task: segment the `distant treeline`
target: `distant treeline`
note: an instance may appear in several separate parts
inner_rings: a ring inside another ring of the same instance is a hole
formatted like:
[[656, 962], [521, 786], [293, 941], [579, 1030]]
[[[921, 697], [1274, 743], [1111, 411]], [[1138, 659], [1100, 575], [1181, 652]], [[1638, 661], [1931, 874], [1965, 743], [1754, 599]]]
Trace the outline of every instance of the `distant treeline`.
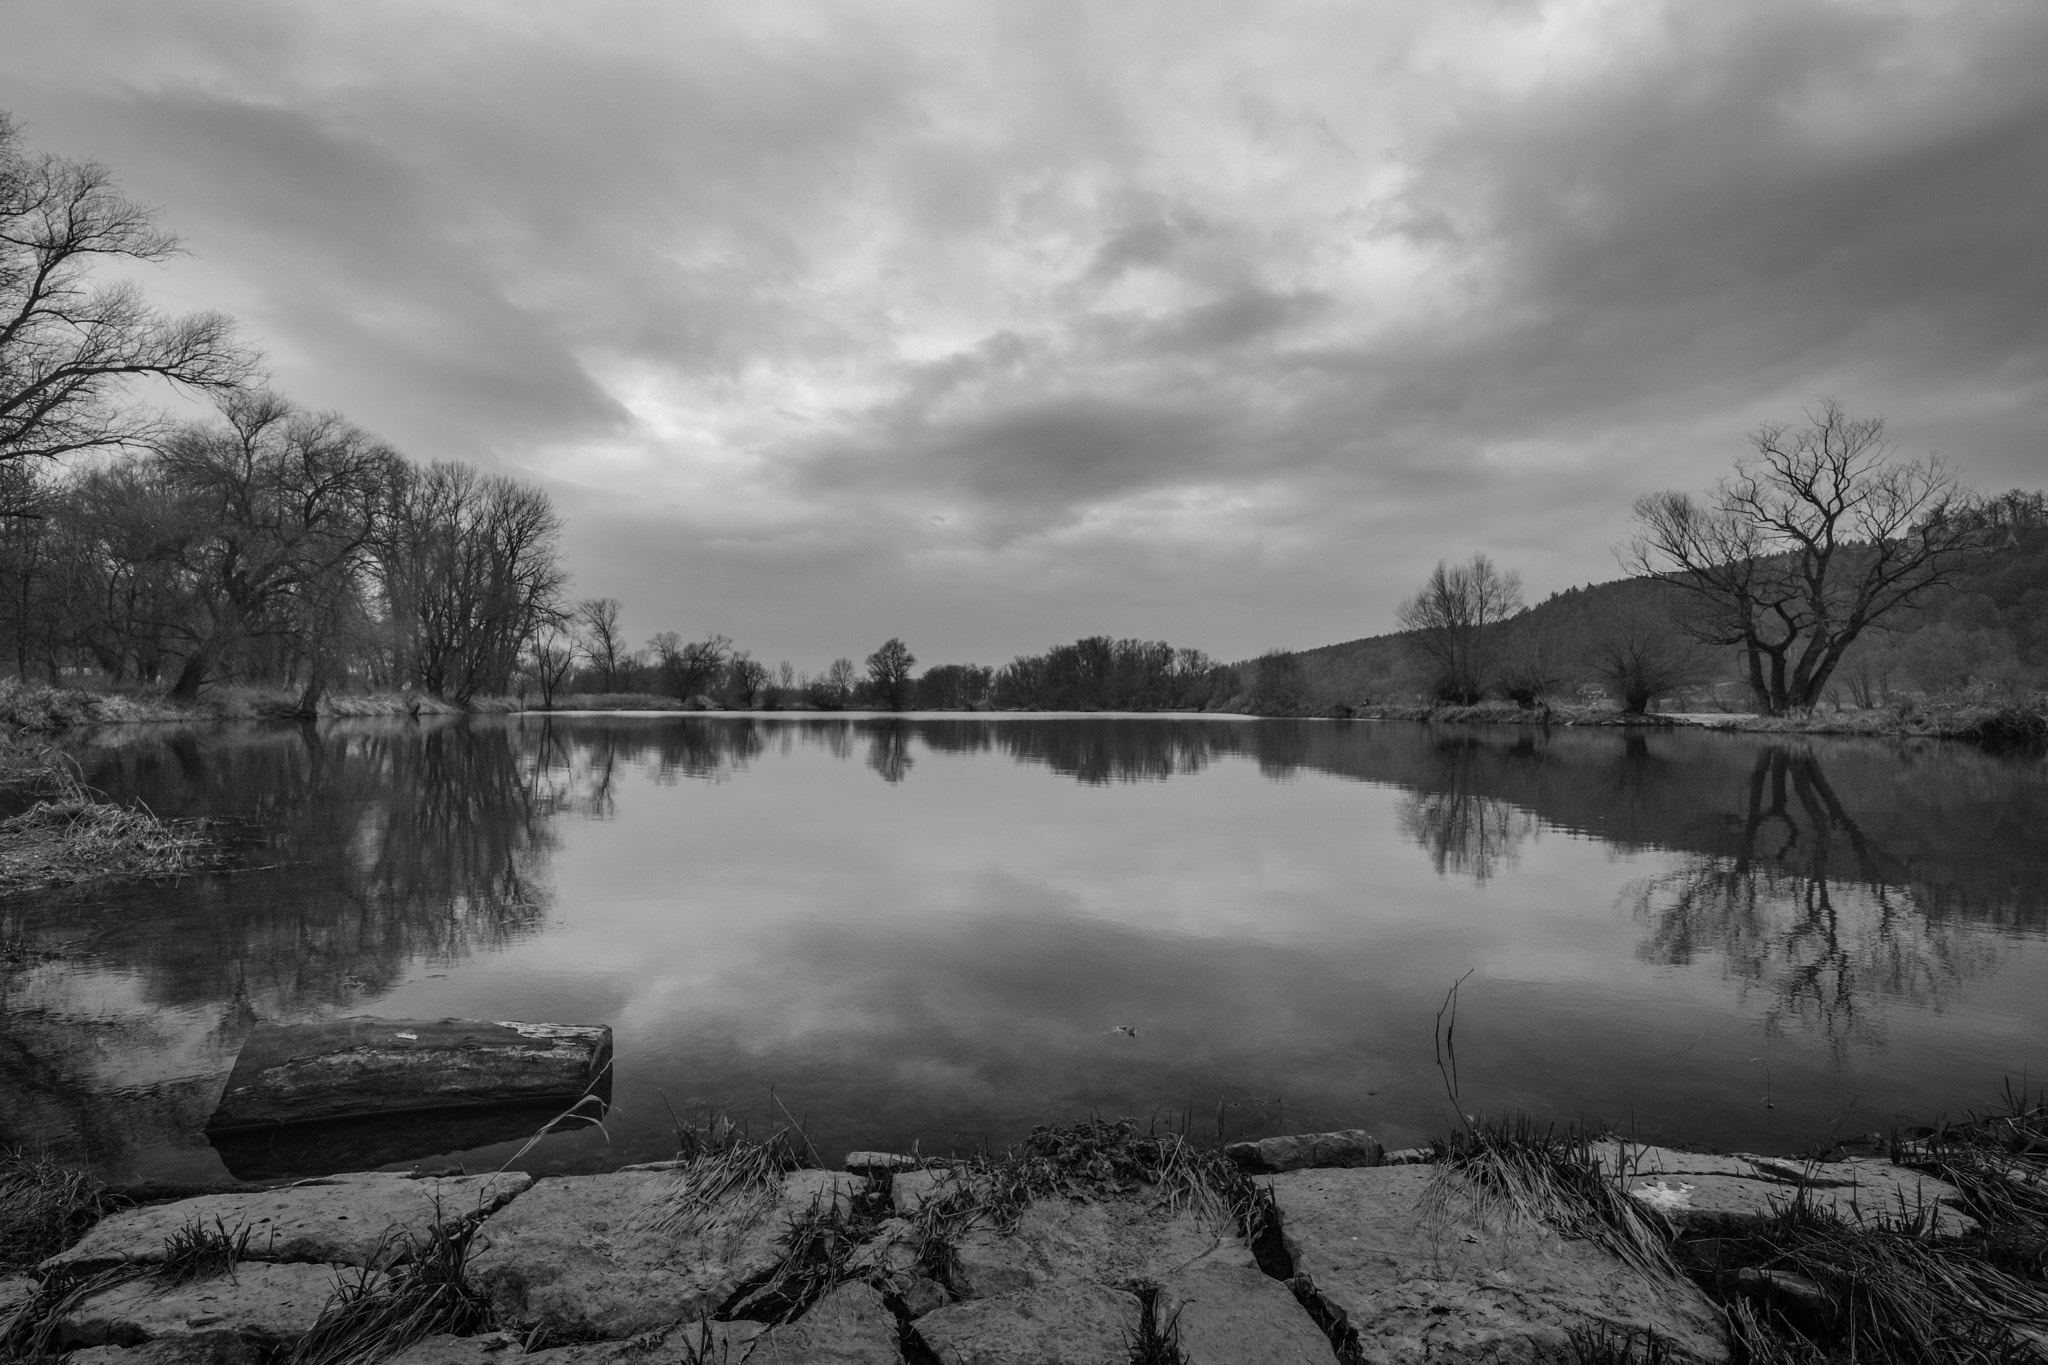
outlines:
[[592, 599], [577, 605], [574, 634], [561, 643], [565, 672], [544, 692], [543, 703], [626, 705], [636, 696], [739, 709], [1038, 710], [1215, 710], [1242, 692], [1238, 673], [1196, 649], [1177, 648], [1166, 642], [1093, 636], [1000, 666], [950, 662], [915, 673], [916, 658], [899, 638], [886, 641], [858, 667], [850, 657], [837, 659], [820, 675], [799, 672], [786, 661], [771, 670], [720, 634], [687, 644], [672, 633], [656, 636], [644, 650], [632, 650], [616, 637], [620, 604], [614, 599]]

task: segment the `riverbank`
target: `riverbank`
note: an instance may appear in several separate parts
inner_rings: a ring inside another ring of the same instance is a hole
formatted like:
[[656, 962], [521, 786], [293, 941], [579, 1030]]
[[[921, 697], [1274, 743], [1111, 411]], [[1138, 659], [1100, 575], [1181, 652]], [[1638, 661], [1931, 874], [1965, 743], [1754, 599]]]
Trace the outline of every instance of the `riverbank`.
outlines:
[[[1792, 717], [1738, 713], [1624, 713], [1610, 705], [1552, 702], [1526, 707], [1503, 701], [1470, 705], [1365, 703], [1271, 708], [1251, 705], [1207, 712], [1161, 712], [1166, 715], [1315, 719], [1359, 719], [1465, 725], [1484, 724], [1526, 727], [1697, 728], [1739, 732], [1887, 738], [1940, 738], [1999, 745], [2048, 744], [2048, 714], [2036, 705], [1964, 695], [1911, 700], [1875, 708], [1820, 710]], [[0, 681], [0, 731], [43, 733], [76, 727], [131, 723], [248, 720], [300, 720], [297, 693], [284, 689], [222, 688], [189, 703], [145, 693], [117, 693]], [[550, 709], [512, 697], [477, 698], [465, 706], [410, 691], [323, 696], [317, 711], [321, 718], [572, 712], [726, 712], [701, 697], [686, 703], [642, 693], [570, 694]], [[803, 704], [774, 711], [736, 712], [732, 714], [870, 715], [887, 713], [825, 711]], [[1035, 715], [1051, 713], [980, 710], [977, 715]]]
[[0, 736], [0, 801], [20, 808], [0, 821], [0, 898], [99, 880], [178, 877], [205, 865], [215, 848], [202, 820], [164, 820], [145, 809], [112, 803], [84, 784], [73, 761], [53, 749]]
[[1834, 1150], [1803, 1161], [1686, 1152], [1511, 1123], [1480, 1124], [1426, 1148], [1387, 1154], [1366, 1133], [1319, 1134], [1208, 1148], [1128, 1120], [1039, 1128], [1015, 1150], [950, 1160], [862, 1151], [824, 1170], [800, 1132], [753, 1143], [726, 1124], [679, 1128], [677, 1158], [600, 1175], [366, 1173], [134, 1207], [58, 1169], [14, 1159], [0, 1165], [0, 1227], [17, 1273], [0, 1268], [0, 1351], [100, 1365], [176, 1360], [574, 1365], [685, 1361], [1236, 1363], [1448, 1361], [1958, 1361], [2048, 1359], [2048, 1114], [2039, 1100], [2010, 1096], [2002, 1110], [1863, 1150]]
[[[32, 684], [0, 679], [0, 730], [40, 733], [86, 726], [135, 723], [249, 720], [299, 720], [299, 694], [291, 689], [215, 688], [189, 703], [146, 692], [115, 692]], [[427, 715], [500, 714], [523, 709], [513, 698], [477, 698], [465, 706], [411, 691], [359, 694], [330, 693], [322, 697], [316, 711], [321, 718]]]

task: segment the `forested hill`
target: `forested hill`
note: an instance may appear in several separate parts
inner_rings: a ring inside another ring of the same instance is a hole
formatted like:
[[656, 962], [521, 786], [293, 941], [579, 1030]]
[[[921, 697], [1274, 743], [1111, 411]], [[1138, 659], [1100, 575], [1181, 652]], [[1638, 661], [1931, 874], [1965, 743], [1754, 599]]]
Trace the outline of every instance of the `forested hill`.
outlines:
[[[2036, 690], [2048, 689], [2048, 494], [2013, 492], [1993, 503], [1996, 533], [1992, 547], [1949, 584], [1930, 592], [1922, 606], [1894, 617], [1898, 630], [1868, 633], [1851, 651], [1838, 678], [1846, 700], [1906, 691], [1939, 692], [1978, 684]], [[1644, 612], [1669, 623], [1674, 637], [1679, 634], [1669, 590], [1647, 580], [1618, 579], [1555, 592], [1516, 618], [1517, 628], [1543, 639], [1556, 658], [1567, 691], [1591, 679], [1590, 656], [1612, 622]], [[1401, 633], [1388, 633], [1296, 652], [1304, 682], [1313, 693], [1330, 700], [1403, 700], [1425, 693], [1428, 682]], [[1704, 658], [1700, 690], [1737, 680], [1736, 659], [1731, 651]]]

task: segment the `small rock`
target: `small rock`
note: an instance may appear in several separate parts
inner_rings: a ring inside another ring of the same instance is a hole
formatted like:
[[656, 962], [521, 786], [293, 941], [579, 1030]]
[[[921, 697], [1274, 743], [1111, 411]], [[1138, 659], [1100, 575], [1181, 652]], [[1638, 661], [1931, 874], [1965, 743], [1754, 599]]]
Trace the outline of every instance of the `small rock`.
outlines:
[[1155, 1315], [1162, 1328], [1170, 1321], [1187, 1365], [1335, 1365], [1336, 1357], [1329, 1341], [1287, 1287], [1254, 1268], [1210, 1263], [1184, 1269], [1161, 1282]]
[[1494, 1213], [1464, 1181], [1421, 1165], [1357, 1170], [1305, 1170], [1275, 1176], [1271, 1183], [1285, 1241], [1299, 1275], [1358, 1332], [1359, 1360], [1375, 1365], [1416, 1361], [1501, 1363], [1567, 1358], [1571, 1333], [1605, 1327], [1657, 1335], [1677, 1360], [1726, 1361], [1717, 1311], [1689, 1281], [1651, 1280], [1587, 1242], [1565, 1239], [1541, 1225]]
[[386, 1266], [410, 1249], [408, 1238], [425, 1238], [437, 1220], [444, 1225], [496, 1210], [532, 1185], [532, 1177], [518, 1171], [499, 1175], [423, 1180], [400, 1173], [357, 1173], [309, 1181], [269, 1191], [209, 1195], [124, 1211], [102, 1220], [75, 1245], [43, 1262], [43, 1269], [93, 1270], [124, 1264], [161, 1263], [167, 1237], [192, 1224], [236, 1234], [243, 1225], [252, 1230], [244, 1256], [250, 1261], [307, 1262]]
[[372, 1288], [383, 1281], [382, 1274], [323, 1264], [244, 1262], [225, 1274], [183, 1284], [168, 1284], [151, 1276], [130, 1280], [90, 1295], [67, 1313], [59, 1328], [65, 1339], [76, 1344], [134, 1346], [153, 1340], [202, 1333], [230, 1332], [268, 1346], [292, 1342], [309, 1330], [346, 1276], [351, 1284], [365, 1274]]
[[892, 1204], [898, 1214], [908, 1216], [916, 1213], [929, 1201], [951, 1194], [960, 1186], [959, 1182], [971, 1178], [960, 1172], [944, 1168], [927, 1168], [897, 1172], [892, 1178], [891, 1187]]
[[743, 1285], [764, 1278], [780, 1260], [782, 1241], [792, 1223], [818, 1203], [850, 1200], [864, 1184], [858, 1177], [821, 1171], [790, 1171], [776, 1187], [752, 1190], [711, 1209], [692, 1209], [680, 1203], [689, 1189], [687, 1169], [554, 1178], [540, 1183], [480, 1229], [468, 1262], [471, 1281], [489, 1295], [505, 1323], [522, 1327], [541, 1326], [576, 1339], [626, 1338], [676, 1321], [708, 1318]]
[[1385, 1152], [1381, 1165], [1405, 1165], [1432, 1164], [1436, 1158], [1433, 1149], [1426, 1147], [1412, 1147]]
[[66, 1357], [66, 1365], [256, 1365], [259, 1353], [246, 1340], [230, 1331], [199, 1331], [156, 1339], [134, 1347], [100, 1346], [76, 1351]]
[[1128, 1365], [1140, 1325], [1141, 1305], [1133, 1294], [1096, 1285], [1074, 1283], [939, 1308], [916, 1321], [913, 1331], [943, 1365]]
[[1009, 1233], [983, 1227], [969, 1231], [956, 1242], [957, 1290], [966, 1298], [985, 1298], [1078, 1279], [1110, 1284], [1157, 1280], [1179, 1268], [1199, 1261], [1253, 1267], [1254, 1256], [1232, 1228], [1217, 1228], [1188, 1213], [1173, 1213], [1129, 1199], [1082, 1203], [1045, 1201], [1029, 1206]]
[[920, 1164], [919, 1158], [905, 1154], [870, 1151], [857, 1151], [848, 1153], [844, 1161], [844, 1170], [861, 1174], [870, 1174], [883, 1171], [898, 1171], [916, 1169]]
[[794, 1323], [772, 1328], [750, 1354], [756, 1359], [802, 1361], [807, 1365], [900, 1365], [899, 1332], [895, 1318], [877, 1290], [863, 1283], [851, 1282], [835, 1287]]
[[934, 1280], [921, 1274], [900, 1276], [892, 1282], [908, 1316], [915, 1319], [947, 1304], [951, 1299], [944, 1287]]
[[1241, 1168], [1262, 1172], [1278, 1172], [1314, 1168], [1349, 1168], [1374, 1167], [1382, 1164], [1384, 1151], [1377, 1139], [1362, 1130], [1345, 1130], [1335, 1132], [1289, 1135], [1231, 1144], [1223, 1150]]

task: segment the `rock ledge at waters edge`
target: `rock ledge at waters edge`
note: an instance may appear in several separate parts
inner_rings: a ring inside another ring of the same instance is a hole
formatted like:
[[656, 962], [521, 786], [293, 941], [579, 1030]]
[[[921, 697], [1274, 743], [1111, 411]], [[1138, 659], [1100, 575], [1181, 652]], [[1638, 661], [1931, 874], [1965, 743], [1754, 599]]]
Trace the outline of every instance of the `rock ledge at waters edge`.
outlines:
[[[1226, 1149], [1272, 1196], [1278, 1236], [1250, 1246], [1235, 1227], [1139, 1198], [1040, 1200], [1007, 1226], [964, 1226], [943, 1265], [920, 1257], [916, 1231], [973, 1173], [893, 1153], [850, 1153], [845, 1172], [799, 1170], [677, 1217], [682, 1162], [660, 1162], [604, 1175], [415, 1177], [389, 1173], [345, 1174], [264, 1191], [202, 1196], [114, 1214], [40, 1267], [42, 1281], [0, 1281], [0, 1329], [21, 1305], [55, 1309], [52, 1343], [81, 1365], [237, 1362], [289, 1349], [345, 1286], [374, 1291], [436, 1226], [475, 1222], [467, 1275], [490, 1302], [501, 1330], [475, 1336], [429, 1336], [393, 1358], [402, 1365], [642, 1365], [657, 1361], [1009, 1364], [1051, 1360], [1126, 1365], [1147, 1324], [1173, 1323], [1188, 1365], [1335, 1365], [1334, 1334], [1353, 1361], [1534, 1361], [1568, 1357], [1574, 1332], [1621, 1331], [1659, 1338], [1672, 1361], [1728, 1360], [1716, 1309], [1687, 1281], [1653, 1281], [1594, 1246], [1527, 1220], [1507, 1220], [1454, 1176], [1430, 1169], [1426, 1148], [1387, 1153], [1367, 1133], [1275, 1137]], [[1876, 1159], [1807, 1164], [1600, 1142], [1591, 1153], [1640, 1202], [1688, 1227], [1735, 1228], [1801, 1196], [1852, 1222], [1929, 1209], [1936, 1236], [1969, 1230], [1953, 1187]], [[777, 1316], [750, 1302], [781, 1263], [794, 1227], [816, 1227], [866, 1195], [867, 1237], [799, 1318], [773, 1327], [744, 1315]], [[172, 1284], [160, 1272], [165, 1237], [193, 1225], [252, 1228], [245, 1261], [228, 1272]]]

